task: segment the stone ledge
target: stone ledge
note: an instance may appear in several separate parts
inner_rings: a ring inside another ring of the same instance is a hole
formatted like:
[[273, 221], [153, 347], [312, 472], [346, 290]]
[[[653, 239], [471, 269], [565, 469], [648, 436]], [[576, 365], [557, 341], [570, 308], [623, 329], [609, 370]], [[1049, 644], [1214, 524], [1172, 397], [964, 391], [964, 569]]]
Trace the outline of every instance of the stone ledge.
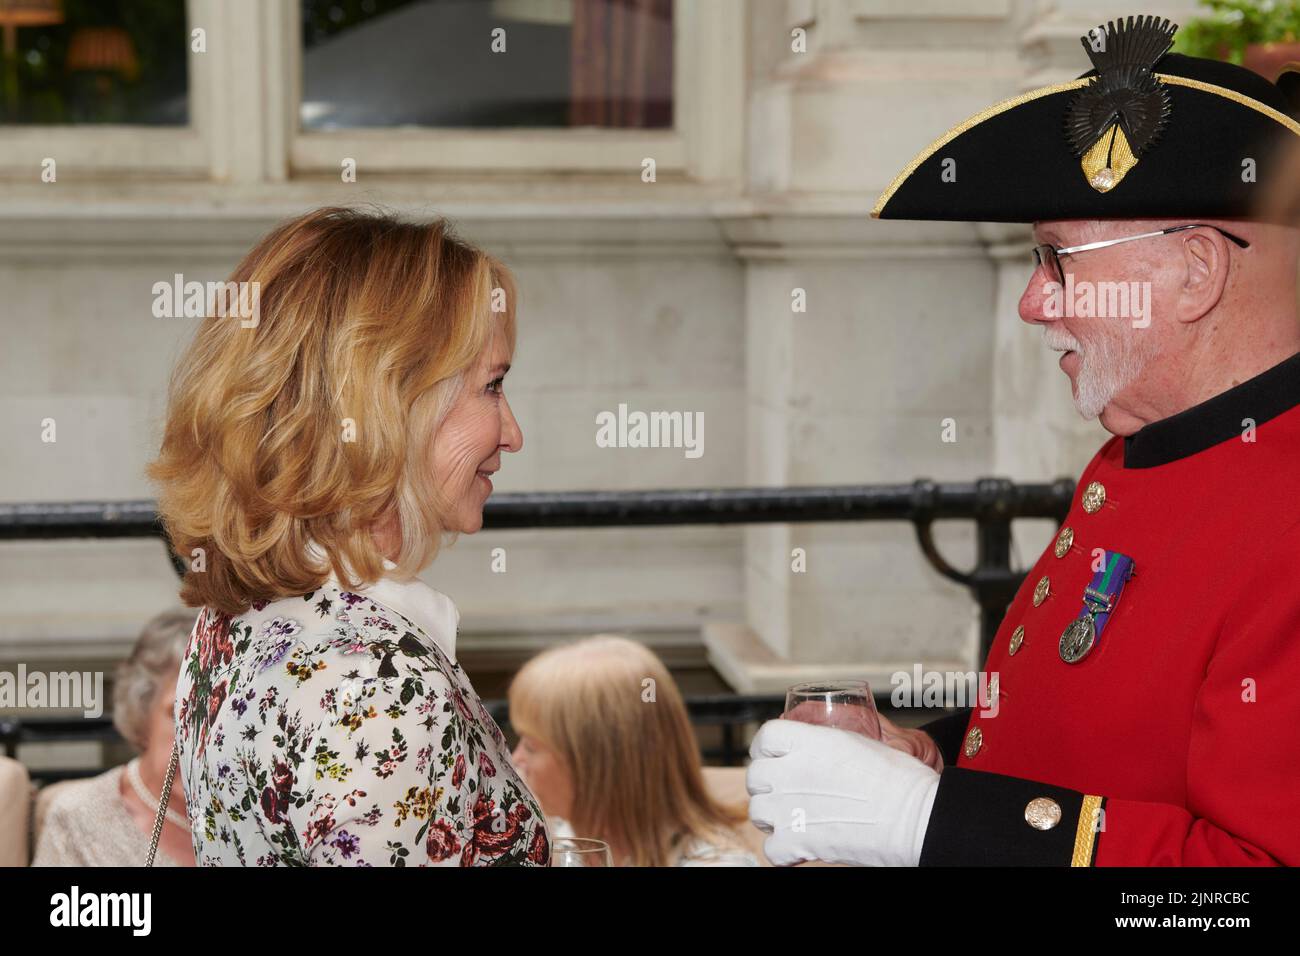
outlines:
[[[708, 661], [738, 694], [780, 694], [794, 683], [824, 679], [831, 680], [866, 679], [877, 694], [891, 687], [890, 677], [898, 671], [911, 672], [916, 662], [865, 661], [842, 663], [801, 663], [788, 661], [776, 654], [764, 644], [753, 629], [743, 623], [731, 621], [712, 621], [703, 626], [701, 636], [708, 653]], [[965, 671], [973, 668], [970, 663], [946, 659], [921, 662], [924, 670]]]

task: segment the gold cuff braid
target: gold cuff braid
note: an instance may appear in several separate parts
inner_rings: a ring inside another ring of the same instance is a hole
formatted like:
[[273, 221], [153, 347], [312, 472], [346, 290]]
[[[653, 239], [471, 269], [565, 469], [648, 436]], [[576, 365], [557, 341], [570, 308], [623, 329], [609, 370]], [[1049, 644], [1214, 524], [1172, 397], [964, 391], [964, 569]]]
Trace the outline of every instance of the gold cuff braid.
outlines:
[[1100, 810], [1103, 798], [1097, 795], [1085, 795], [1080, 810], [1076, 831], [1076, 836], [1071, 864], [1074, 867], [1091, 867], [1100, 821]]

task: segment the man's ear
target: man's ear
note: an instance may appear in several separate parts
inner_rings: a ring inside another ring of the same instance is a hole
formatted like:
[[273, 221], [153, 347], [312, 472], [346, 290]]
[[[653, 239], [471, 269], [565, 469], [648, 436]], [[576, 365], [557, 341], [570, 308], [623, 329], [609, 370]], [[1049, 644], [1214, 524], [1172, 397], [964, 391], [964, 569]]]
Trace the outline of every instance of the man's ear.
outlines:
[[1221, 299], [1226, 283], [1231, 260], [1226, 239], [1214, 229], [1189, 231], [1181, 236], [1181, 260], [1183, 268], [1183, 282], [1175, 314], [1178, 321], [1191, 323], [1198, 320], [1214, 308]]

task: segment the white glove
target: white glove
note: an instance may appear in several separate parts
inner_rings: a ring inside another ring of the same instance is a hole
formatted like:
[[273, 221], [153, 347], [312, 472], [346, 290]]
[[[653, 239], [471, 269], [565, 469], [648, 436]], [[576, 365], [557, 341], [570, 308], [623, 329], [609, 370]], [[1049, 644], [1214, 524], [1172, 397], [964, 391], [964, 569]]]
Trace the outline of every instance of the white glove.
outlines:
[[776, 718], [764, 724], [751, 742], [747, 783], [750, 819], [759, 829], [771, 834], [764, 842], [764, 853], [776, 866], [811, 860], [869, 866], [917, 866], [940, 776], [918, 759], [884, 744], [849, 731]]

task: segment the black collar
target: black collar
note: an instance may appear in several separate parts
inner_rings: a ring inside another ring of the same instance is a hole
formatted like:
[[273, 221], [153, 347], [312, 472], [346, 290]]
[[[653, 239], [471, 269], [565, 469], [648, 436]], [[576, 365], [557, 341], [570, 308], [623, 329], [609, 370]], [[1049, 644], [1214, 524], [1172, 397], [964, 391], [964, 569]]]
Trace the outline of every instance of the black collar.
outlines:
[[1256, 426], [1300, 404], [1300, 352], [1271, 368], [1201, 403], [1167, 418], [1148, 424], [1124, 440], [1124, 468], [1149, 468], [1169, 463], [1195, 454], [1243, 433], [1243, 419], [1252, 419]]

